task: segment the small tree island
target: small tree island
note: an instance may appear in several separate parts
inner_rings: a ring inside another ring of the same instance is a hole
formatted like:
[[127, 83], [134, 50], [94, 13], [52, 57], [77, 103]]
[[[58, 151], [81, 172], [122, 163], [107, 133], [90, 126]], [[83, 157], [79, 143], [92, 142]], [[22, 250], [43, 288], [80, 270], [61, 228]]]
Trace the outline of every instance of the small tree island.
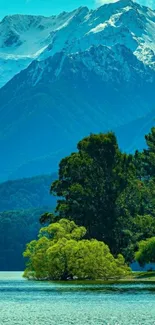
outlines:
[[130, 272], [130, 268], [126, 265], [123, 257], [121, 254], [114, 258], [110, 251], [108, 246], [104, 242], [93, 239], [90, 240], [82, 239], [86, 233], [85, 227], [80, 227], [76, 225], [74, 221], [70, 221], [66, 219], [61, 219], [59, 222], [53, 223], [48, 226], [41, 229], [37, 240], [32, 241], [28, 244], [24, 253], [24, 257], [28, 258], [27, 267], [23, 276], [29, 279], [48, 280], [65, 280], [70, 279], [91, 280], [104, 279], [102, 280], [115, 279], [127, 276]]
[[24, 276], [28, 278], [37, 279], [57, 280], [76, 279], [105, 280], [125, 277], [131, 271], [128, 267], [135, 259], [142, 265], [154, 261], [154, 239], [148, 239], [155, 236], [155, 128], [152, 128], [150, 133], [145, 137], [147, 147], [141, 152], [137, 151], [133, 154], [123, 153], [118, 146], [117, 139], [113, 132], [93, 134], [83, 139], [78, 143], [76, 152], [61, 160], [59, 166], [58, 179], [52, 183], [50, 192], [58, 199], [54, 213], [46, 212], [40, 217], [40, 223], [45, 226], [39, 232], [38, 239], [29, 243], [24, 254], [28, 261]]

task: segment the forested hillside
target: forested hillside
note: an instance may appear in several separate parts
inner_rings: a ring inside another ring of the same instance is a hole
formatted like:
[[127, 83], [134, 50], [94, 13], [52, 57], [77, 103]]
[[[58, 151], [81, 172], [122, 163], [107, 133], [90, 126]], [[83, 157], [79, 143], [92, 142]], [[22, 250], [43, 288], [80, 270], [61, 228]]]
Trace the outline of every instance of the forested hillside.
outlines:
[[56, 199], [50, 195], [50, 186], [53, 180], [56, 179], [56, 173], [51, 175], [43, 175], [31, 178], [27, 178], [14, 181], [10, 181], [0, 184], [0, 257], [0, 270], [24, 270], [24, 261], [22, 255], [22, 253], [25, 248], [26, 243], [30, 240], [35, 239], [40, 228], [39, 217], [48, 210], [53, 211], [56, 204]]
[[28, 241], [36, 238], [40, 227], [39, 219], [41, 214], [45, 212], [44, 208], [40, 209], [18, 210], [2, 212], [0, 214], [0, 271], [24, 270], [25, 262], [22, 255], [24, 249], [27, 242]]
[[27, 209], [38, 208], [43, 206], [54, 207], [56, 202], [56, 199], [50, 195], [50, 186], [52, 181], [56, 179], [57, 175], [53, 174], [51, 175], [43, 175], [31, 178], [25, 178], [13, 181], [8, 181], [0, 184], [0, 211]]

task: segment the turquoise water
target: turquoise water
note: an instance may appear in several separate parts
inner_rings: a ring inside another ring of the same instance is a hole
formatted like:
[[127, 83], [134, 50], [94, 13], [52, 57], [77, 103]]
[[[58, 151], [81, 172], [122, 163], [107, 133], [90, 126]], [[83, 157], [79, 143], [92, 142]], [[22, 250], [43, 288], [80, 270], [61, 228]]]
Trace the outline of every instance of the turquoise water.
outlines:
[[40, 282], [34, 282], [23, 280], [20, 273], [0, 273], [0, 325], [6, 324], [13, 325], [155, 325], [155, 284], [113, 285], [95, 285], [85, 284], [81, 285]]

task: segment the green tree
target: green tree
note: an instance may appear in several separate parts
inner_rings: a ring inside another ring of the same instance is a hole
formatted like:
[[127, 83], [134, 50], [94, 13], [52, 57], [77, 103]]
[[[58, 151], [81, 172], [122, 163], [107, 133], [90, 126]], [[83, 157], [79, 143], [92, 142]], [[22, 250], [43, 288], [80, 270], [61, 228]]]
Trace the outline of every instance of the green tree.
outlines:
[[114, 254], [119, 253], [119, 247], [116, 251], [116, 240], [118, 236], [116, 232], [116, 225], [120, 216], [118, 206], [118, 198], [125, 190], [128, 185], [135, 177], [135, 168], [133, 162], [132, 163], [133, 157], [130, 155], [122, 154], [119, 149], [115, 135], [111, 132], [106, 134], [91, 135], [78, 143], [78, 152], [72, 154], [60, 162], [59, 175], [59, 179], [52, 184], [51, 189], [51, 193], [59, 197], [59, 198], [56, 210], [60, 218], [68, 218], [72, 217], [77, 224], [85, 226], [88, 230], [87, 234], [88, 238], [95, 238], [99, 240], [102, 240], [107, 243]]
[[148, 179], [150, 178], [154, 178], [155, 176], [155, 127], [153, 127], [148, 135], [145, 136], [147, 147], [148, 148], [144, 150], [144, 157], [143, 161], [144, 165], [145, 173]]
[[24, 255], [28, 260], [27, 267], [25, 271], [24, 276], [28, 278], [60, 280], [66, 280], [67, 278], [90, 279], [105, 279], [121, 277], [125, 276], [130, 273], [130, 269], [125, 264], [124, 258], [121, 254], [116, 258], [113, 257], [107, 245], [94, 239], [90, 240], [82, 239], [86, 233], [86, 229], [83, 227], [79, 227], [72, 221], [65, 219], [61, 219], [60, 221], [43, 228], [40, 231], [38, 240], [30, 242], [27, 246]]
[[142, 188], [141, 186], [140, 192], [143, 193], [142, 198], [142, 208], [139, 212], [140, 215], [151, 215], [155, 217], [155, 127], [153, 127], [150, 132], [150, 133], [145, 136], [146, 142], [147, 147], [141, 152], [136, 151], [135, 155], [134, 156], [134, 162], [136, 170], [136, 174], [138, 179], [141, 180]]
[[139, 242], [138, 246], [139, 248], [135, 255], [135, 260], [139, 262], [139, 264], [143, 266], [148, 263], [155, 263], [155, 236], [144, 241]]
[[128, 221], [128, 225], [124, 226], [123, 225], [123, 220], [122, 223], [122, 228], [120, 225], [120, 235], [118, 241], [122, 241], [118, 243], [120, 247], [122, 247], [121, 253], [125, 256], [126, 261], [131, 262], [134, 260], [135, 255], [135, 251], [137, 251], [138, 247], [138, 242], [144, 240], [148, 239], [147, 238], [155, 236], [155, 219], [153, 216], [149, 215], [144, 215], [142, 216], [138, 215], [135, 217], [129, 217]]

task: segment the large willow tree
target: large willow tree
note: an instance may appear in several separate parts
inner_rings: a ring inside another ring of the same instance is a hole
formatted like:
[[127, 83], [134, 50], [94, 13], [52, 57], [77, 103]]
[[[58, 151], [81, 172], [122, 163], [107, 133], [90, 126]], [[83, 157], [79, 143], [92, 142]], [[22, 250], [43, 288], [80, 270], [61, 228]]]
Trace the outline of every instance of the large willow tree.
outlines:
[[107, 245], [94, 239], [90, 240], [86, 240], [82, 239], [86, 232], [85, 227], [79, 227], [72, 221], [62, 219], [58, 222], [50, 225], [41, 229], [38, 240], [34, 240], [27, 245], [24, 255], [28, 260], [27, 267], [25, 271], [24, 276], [28, 278], [40, 279], [63, 280], [76, 278], [77, 279], [100, 279], [119, 278], [127, 275], [130, 273], [130, 269], [125, 265], [123, 256], [119, 254], [117, 258], [113, 257]]

